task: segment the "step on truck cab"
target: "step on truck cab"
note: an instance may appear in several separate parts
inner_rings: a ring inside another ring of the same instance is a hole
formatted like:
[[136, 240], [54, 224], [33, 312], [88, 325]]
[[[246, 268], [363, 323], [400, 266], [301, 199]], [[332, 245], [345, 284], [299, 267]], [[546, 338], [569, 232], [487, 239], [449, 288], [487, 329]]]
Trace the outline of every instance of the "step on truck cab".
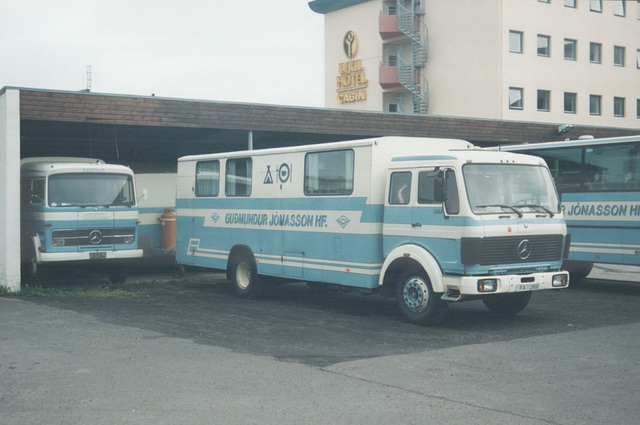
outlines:
[[387, 137], [356, 141], [186, 157], [178, 160], [176, 253], [177, 263], [226, 270], [238, 294], [248, 297], [261, 297], [270, 277], [344, 286], [395, 296], [403, 316], [412, 323], [429, 324], [440, 320], [449, 303], [481, 298], [489, 309], [501, 314], [516, 314], [527, 306], [533, 291], [568, 287], [568, 274], [560, 269], [567, 246], [566, 229], [555, 188], [545, 162], [536, 157], [477, 149], [463, 140]]
[[49, 264], [85, 261], [105, 269], [113, 282], [123, 282], [126, 278], [126, 260], [143, 256], [137, 245], [138, 228], [138, 212], [133, 173], [127, 166], [109, 164], [97, 159], [65, 157], [24, 158], [21, 162], [21, 255], [24, 275], [33, 278], [43, 274], [43, 270]]

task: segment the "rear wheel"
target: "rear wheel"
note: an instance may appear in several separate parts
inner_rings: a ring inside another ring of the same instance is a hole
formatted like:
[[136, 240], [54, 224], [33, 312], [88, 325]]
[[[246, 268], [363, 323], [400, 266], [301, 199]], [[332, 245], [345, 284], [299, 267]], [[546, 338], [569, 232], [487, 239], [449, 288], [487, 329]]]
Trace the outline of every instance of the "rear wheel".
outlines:
[[488, 309], [494, 313], [503, 316], [512, 316], [520, 312], [525, 309], [531, 298], [532, 292], [522, 292], [506, 294], [499, 294], [488, 296], [482, 300], [483, 302]]
[[441, 322], [446, 312], [447, 304], [441, 300], [441, 294], [436, 294], [433, 290], [429, 279], [424, 271], [416, 268], [408, 270], [401, 275], [396, 286], [396, 298], [399, 308], [406, 320], [414, 324], [427, 325], [436, 324]]
[[265, 284], [261, 281], [257, 273], [257, 267], [253, 255], [246, 253], [240, 253], [235, 259], [232, 264], [231, 275], [234, 289], [238, 295], [247, 298], [258, 298], [264, 295]]

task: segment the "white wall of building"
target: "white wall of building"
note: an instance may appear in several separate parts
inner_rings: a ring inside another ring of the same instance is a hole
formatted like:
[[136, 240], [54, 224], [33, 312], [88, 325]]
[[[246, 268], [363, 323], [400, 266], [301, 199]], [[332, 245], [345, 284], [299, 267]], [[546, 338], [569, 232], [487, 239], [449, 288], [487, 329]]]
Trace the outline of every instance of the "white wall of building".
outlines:
[[500, 0], [455, 0], [455, 8], [450, 1], [436, 0], [425, 0], [425, 21], [429, 34], [429, 59], [424, 70], [429, 83], [429, 114], [480, 118], [499, 119], [501, 112], [501, 80], [502, 72], [500, 60], [503, 44], [498, 23], [501, 18]]
[[[382, 61], [382, 40], [379, 33], [379, 17], [382, 6], [382, 0], [365, 2], [351, 7], [325, 14], [325, 107], [330, 108], [376, 111], [382, 110], [382, 90], [379, 84], [379, 67]], [[358, 59], [362, 61], [368, 81], [367, 96], [366, 101], [361, 101], [342, 103], [338, 101], [336, 89], [336, 79], [339, 74], [339, 64]], [[346, 56], [343, 49], [343, 38], [348, 31], [355, 31], [359, 38], [359, 49], [357, 54], [352, 60]]]
[[4, 93], [0, 93], [0, 244], [0, 285], [11, 291], [18, 291], [20, 287], [20, 186], [15, 183], [20, 181], [20, 127], [19, 90], [7, 89]]

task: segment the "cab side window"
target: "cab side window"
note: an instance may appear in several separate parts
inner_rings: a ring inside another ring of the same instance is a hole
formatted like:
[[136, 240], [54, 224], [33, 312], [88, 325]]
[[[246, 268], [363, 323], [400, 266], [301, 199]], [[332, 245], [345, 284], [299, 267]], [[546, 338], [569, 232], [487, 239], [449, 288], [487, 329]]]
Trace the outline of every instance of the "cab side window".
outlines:
[[460, 206], [459, 195], [456, 176], [454, 171], [449, 169], [445, 173], [445, 180], [446, 184], [445, 189], [445, 208], [448, 214], [455, 215], [459, 214], [460, 210]]
[[410, 202], [411, 184], [411, 172], [395, 172], [391, 174], [389, 198], [389, 203], [392, 205], [405, 205]]

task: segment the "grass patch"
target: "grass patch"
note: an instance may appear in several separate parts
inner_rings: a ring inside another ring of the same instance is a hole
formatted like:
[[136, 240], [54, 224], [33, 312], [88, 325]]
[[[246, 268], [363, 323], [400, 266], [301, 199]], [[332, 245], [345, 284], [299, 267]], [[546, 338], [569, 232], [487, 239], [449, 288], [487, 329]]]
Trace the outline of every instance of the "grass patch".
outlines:
[[17, 292], [8, 292], [5, 288], [0, 286], [0, 296], [9, 297], [74, 297], [95, 299], [118, 298], [133, 298], [152, 295], [197, 295], [204, 289], [211, 287], [216, 283], [225, 282], [221, 279], [209, 280], [187, 278], [178, 280], [134, 280], [121, 284], [84, 284], [67, 285], [62, 281], [51, 284], [40, 285], [26, 284]]

